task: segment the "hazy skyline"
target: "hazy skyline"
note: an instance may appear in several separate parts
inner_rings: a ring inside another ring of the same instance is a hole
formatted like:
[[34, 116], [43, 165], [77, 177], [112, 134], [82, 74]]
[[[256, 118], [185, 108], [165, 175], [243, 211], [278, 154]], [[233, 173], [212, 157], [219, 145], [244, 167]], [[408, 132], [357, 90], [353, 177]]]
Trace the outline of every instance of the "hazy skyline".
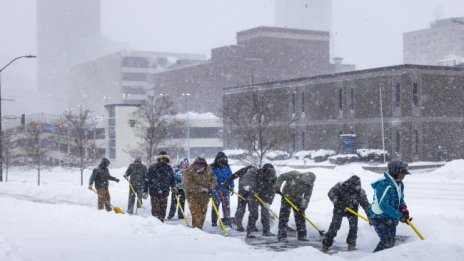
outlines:
[[[239, 31], [262, 25], [272, 26], [274, 22], [274, 0], [173, 0], [169, 1], [153, 0], [102, 0], [102, 35], [118, 42], [126, 42], [130, 44], [131, 49], [138, 50], [195, 53], [209, 55], [212, 48], [236, 44], [235, 35]], [[354, 64], [360, 69], [402, 64], [402, 36], [404, 32], [426, 28], [437, 18], [464, 16], [464, 0], [376, 0], [332, 0], [332, 38], [335, 42], [335, 52], [331, 55], [344, 57], [344, 62]], [[36, 54], [36, 0], [0, 0], [0, 67], [18, 55]], [[14, 68], [10, 68], [2, 73], [3, 92], [13, 86], [17, 89], [28, 89], [36, 87], [35, 60], [15, 62]], [[17, 103], [11, 106], [24, 106]]]

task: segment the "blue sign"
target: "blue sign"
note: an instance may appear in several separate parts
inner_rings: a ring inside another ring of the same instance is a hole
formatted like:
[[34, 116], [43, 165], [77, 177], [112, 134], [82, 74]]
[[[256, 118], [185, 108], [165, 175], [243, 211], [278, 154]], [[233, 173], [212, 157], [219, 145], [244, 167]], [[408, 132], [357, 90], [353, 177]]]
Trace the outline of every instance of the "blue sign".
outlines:
[[343, 154], [355, 154], [357, 153], [356, 140], [356, 135], [354, 134], [340, 134], [340, 153]]
[[54, 133], [56, 129], [56, 126], [52, 124], [50, 124], [44, 123], [43, 126], [43, 132], [46, 133]]

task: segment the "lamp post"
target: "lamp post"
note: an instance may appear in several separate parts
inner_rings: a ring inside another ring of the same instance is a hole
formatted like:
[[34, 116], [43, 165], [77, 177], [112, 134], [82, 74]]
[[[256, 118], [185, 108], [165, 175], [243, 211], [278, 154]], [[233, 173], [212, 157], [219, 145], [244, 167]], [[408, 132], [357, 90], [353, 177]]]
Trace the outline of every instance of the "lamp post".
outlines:
[[3, 141], [2, 124], [2, 120], [1, 101], [2, 101], [1, 94], [1, 74], [3, 70], [4, 70], [11, 64], [17, 60], [23, 58], [38, 58], [35, 56], [31, 55], [27, 55], [25, 56], [21, 56], [17, 57], [10, 61], [10, 62], [0, 69], [0, 182], [4, 181], [3, 180]]
[[188, 99], [191, 94], [189, 93], [182, 93], [181, 95], [186, 97], [186, 102], [187, 120], [187, 157], [190, 162], [190, 125], [189, 108], [189, 99]]
[[383, 111], [382, 94], [382, 89], [380, 85], [379, 84], [379, 89], [380, 103], [380, 107], [381, 125], [381, 129], [382, 141], [383, 159], [384, 163], [386, 163], [385, 142], [384, 125]]

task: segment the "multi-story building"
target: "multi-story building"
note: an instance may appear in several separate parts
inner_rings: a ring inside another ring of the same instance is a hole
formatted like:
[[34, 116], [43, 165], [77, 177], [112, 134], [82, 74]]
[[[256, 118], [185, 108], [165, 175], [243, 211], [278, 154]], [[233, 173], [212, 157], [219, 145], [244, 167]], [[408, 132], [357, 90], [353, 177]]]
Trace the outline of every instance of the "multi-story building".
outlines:
[[[224, 88], [224, 111], [234, 108], [237, 97], [248, 97], [251, 91], [257, 90], [271, 92], [274, 97], [273, 111], [283, 112], [285, 119], [294, 119], [295, 134], [294, 141], [285, 148], [280, 149], [289, 151], [329, 149], [338, 151], [341, 134], [355, 134], [358, 148], [375, 149], [382, 149], [382, 139], [385, 143], [385, 149], [392, 155], [393, 159], [402, 159], [410, 161], [429, 161], [439, 159], [438, 153], [446, 151], [449, 158], [464, 158], [464, 136], [461, 130], [464, 128], [464, 110], [461, 103], [464, 98], [464, 67], [427, 66], [419, 65], [400, 65], [395, 66], [279, 81]], [[237, 148], [236, 142], [232, 139], [235, 128], [225, 112], [224, 116], [225, 148]]]
[[464, 62], [464, 17], [458, 18], [449, 18], [435, 21], [430, 28], [404, 33], [403, 38], [403, 63], [408, 64], [433, 65], [453, 66]]
[[68, 72], [71, 65], [90, 59], [100, 54], [101, 34], [101, 5], [100, 0], [71, 0], [67, 1], [55, 0], [49, 0], [45, 1], [37, 1], [37, 54], [40, 59], [38, 59], [38, 86], [39, 92], [47, 102], [54, 101], [48, 105], [50, 112], [56, 113], [60, 113], [64, 111], [67, 105], [68, 89]]
[[[172, 119], [182, 123], [177, 127], [170, 130], [169, 138], [161, 143], [158, 150], [164, 150], [176, 161], [181, 158], [185, 158], [189, 156], [193, 159], [198, 156], [209, 157], [214, 157], [218, 151], [221, 151], [223, 147], [222, 136], [222, 121], [216, 116], [210, 113], [196, 114], [198, 113], [191, 113], [187, 114], [179, 114], [171, 117]], [[130, 151], [137, 147], [141, 141], [137, 134], [137, 129], [136, 122], [140, 120], [135, 118], [134, 112], [141, 106], [136, 104], [109, 104], [105, 106], [108, 112], [107, 117], [107, 142], [106, 146], [107, 156], [111, 161], [112, 167], [121, 167], [128, 166], [134, 159], [134, 155], [131, 155]]]
[[213, 49], [211, 53], [211, 59], [201, 64], [178, 68], [155, 74], [152, 85], [156, 93], [170, 95], [179, 106], [178, 111], [186, 111], [186, 101], [182, 93], [190, 93], [189, 102], [191, 110], [197, 112], [212, 112], [217, 115], [222, 115], [222, 89], [231, 86], [305, 77], [335, 72], [335, 66], [329, 62], [329, 32], [270, 27], [258, 27], [237, 33], [237, 44]]
[[173, 53], [145, 52], [140, 51], [121, 51], [72, 66], [70, 74], [70, 94], [68, 103], [71, 108], [79, 105], [92, 111], [97, 114], [105, 114], [104, 105], [108, 103], [139, 103], [139, 101], [145, 99], [147, 95], [153, 92], [153, 86], [151, 80], [153, 74], [172, 68], [198, 63], [206, 58], [202, 55]]
[[332, 16], [332, 0], [294, 0], [290, 1], [286, 0], [274, 0], [275, 20], [275, 26], [280, 27], [300, 29], [322, 31], [330, 31], [332, 22], [331, 20]]

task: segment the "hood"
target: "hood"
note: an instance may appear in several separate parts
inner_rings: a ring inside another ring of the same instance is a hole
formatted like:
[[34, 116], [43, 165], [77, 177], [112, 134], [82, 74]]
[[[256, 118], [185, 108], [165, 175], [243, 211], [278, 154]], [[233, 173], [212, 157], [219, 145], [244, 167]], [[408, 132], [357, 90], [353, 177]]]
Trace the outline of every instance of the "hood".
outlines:
[[353, 190], [359, 191], [361, 188], [361, 181], [359, 177], [355, 175], [354, 175], [342, 183], [342, 186], [348, 189]]
[[161, 160], [164, 159], [167, 161], [167, 164], [170, 164], [171, 160], [171, 158], [167, 155], [158, 155], [156, 158], [157, 163], [161, 163]]
[[309, 186], [313, 186], [314, 182], [316, 177], [314, 173], [310, 172], [306, 172], [308, 173], [301, 173], [300, 177], [299, 178], [303, 183]]

